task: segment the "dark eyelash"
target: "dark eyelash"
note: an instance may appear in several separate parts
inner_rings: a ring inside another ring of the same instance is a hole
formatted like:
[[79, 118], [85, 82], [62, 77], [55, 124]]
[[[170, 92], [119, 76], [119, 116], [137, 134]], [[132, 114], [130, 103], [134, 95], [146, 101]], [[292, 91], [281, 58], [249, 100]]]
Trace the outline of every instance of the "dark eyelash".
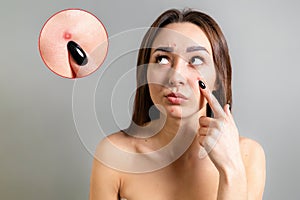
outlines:
[[156, 55], [155, 58], [155, 62], [158, 63], [158, 61], [162, 59], [163, 58], [165, 58], [169, 60], [169, 57], [165, 55]]
[[[204, 64], [205, 59], [203, 57], [199, 56], [194, 56], [189, 60], [191, 60], [194, 58], [199, 58]], [[191, 64], [193, 63], [190, 61], [190, 65]]]
[[200, 56], [194, 56], [191, 58], [198, 58], [202, 60], [203, 62], [204, 58]]

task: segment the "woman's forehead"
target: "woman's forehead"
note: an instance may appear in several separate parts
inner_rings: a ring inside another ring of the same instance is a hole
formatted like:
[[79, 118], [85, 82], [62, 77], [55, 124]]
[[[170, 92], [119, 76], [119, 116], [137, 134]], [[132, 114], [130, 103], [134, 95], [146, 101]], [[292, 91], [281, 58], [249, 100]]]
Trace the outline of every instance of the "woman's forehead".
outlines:
[[163, 28], [160, 28], [159, 32], [156, 37], [152, 45], [153, 50], [154, 49], [162, 47], [167, 47], [172, 48], [176, 51], [181, 52], [187, 52], [188, 48], [198, 47], [196, 48], [201, 47], [205, 48], [208, 52], [210, 55], [211, 53], [211, 46], [209, 41], [205, 34], [198, 26], [188, 22], [183, 22], [185, 23], [174, 23], [170, 24]]

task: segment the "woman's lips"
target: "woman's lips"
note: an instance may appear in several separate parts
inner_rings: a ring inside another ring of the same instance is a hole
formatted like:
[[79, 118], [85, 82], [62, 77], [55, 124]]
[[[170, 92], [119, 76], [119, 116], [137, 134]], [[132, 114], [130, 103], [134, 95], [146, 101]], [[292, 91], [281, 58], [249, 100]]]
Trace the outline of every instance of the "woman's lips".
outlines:
[[183, 103], [183, 102], [187, 100], [187, 98], [183, 95], [180, 93], [171, 93], [165, 96], [170, 103], [172, 104], [179, 105]]

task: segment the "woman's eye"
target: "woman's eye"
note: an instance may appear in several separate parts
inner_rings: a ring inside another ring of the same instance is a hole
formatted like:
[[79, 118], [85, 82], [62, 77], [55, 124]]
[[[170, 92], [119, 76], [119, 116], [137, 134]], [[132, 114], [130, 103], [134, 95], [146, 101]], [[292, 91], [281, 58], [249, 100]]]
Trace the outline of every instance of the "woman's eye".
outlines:
[[191, 58], [190, 63], [191, 64], [195, 66], [200, 65], [203, 63], [202, 58], [198, 56], [195, 56]]
[[164, 65], [169, 64], [169, 58], [166, 56], [159, 56], [156, 58], [156, 62], [159, 64]]

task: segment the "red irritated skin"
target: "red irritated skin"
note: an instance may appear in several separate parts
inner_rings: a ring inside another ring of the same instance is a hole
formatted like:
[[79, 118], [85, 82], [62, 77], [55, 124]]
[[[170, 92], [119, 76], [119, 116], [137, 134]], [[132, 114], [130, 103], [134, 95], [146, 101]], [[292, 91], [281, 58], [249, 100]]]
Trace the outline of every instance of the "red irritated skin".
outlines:
[[63, 35], [63, 38], [66, 40], [71, 40], [72, 36], [72, 34], [70, 33], [71, 32], [65, 31]]

